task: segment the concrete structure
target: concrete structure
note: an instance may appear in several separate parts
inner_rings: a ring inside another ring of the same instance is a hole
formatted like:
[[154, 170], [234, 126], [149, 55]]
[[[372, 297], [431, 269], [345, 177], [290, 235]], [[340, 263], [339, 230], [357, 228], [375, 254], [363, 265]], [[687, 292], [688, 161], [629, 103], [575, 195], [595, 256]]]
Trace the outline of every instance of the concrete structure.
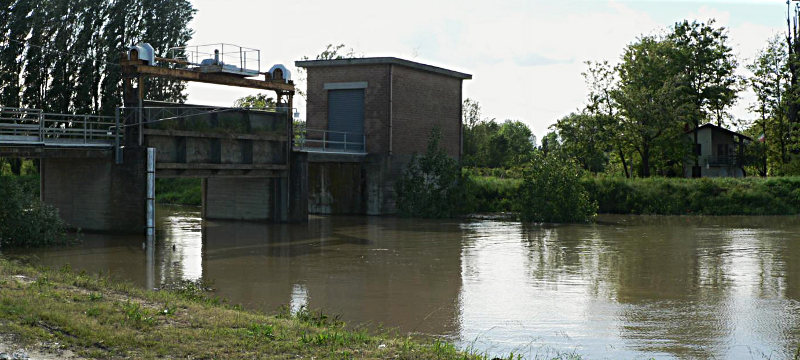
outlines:
[[[123, 55], [120, 64], [123, 80], [123, 108], [119, 108], [115, 117], [45, 113], [40, 110], [0, 107], [0, 156], [41, 158], [41, 200], [58, 208], [61, 217], [72, 227], [98, 231], [132, 232], [154, 234], [155, 177], [198, 177], [203, 179], [203, 213], [206, 218], [247, 220], [306, 221], [308, 208], [305, 181], [308, 171], [306, 155], [291, 152], [293, 85], [285, 68], [277, 66], [262, 79], [248, 79], [246, 75], [259, 75], [260, 71], [211, 71], [202, 64], [190, 63], [184, 58], [155, 58], [149, 45], [134, 46]], [[148, 76], [275, 91], [278, 108], [268, 111], [155, 103], [144, 100], [144, 86]], [[243, 64], [247, 61], [243, 48], [237, 47]], [[179, 67], [157, 66], [156, 62], [183, 65]]]
[[[462, 80], [471, 79], [471, 75], [402, 59], [386, 57], [327, 60], [297, 61], [296, 65], [307, 69], [307, 141], [327, 142], [338, 146], [343, 151], [309, 151], [309, 212], [325, 214], [364, 214], [375, 215], [395, 213], [394, 184], [413, 155], [425, 152], [432, 129], [438, 128], [442, 135], [441, 144], [449, 155], [456, 159], [461, 158], [462, 128]], [[345, 136], [363, 142], [362, 146], [354, 146], [359, 151], [345, 151], [344, 146], [352, 146], [351, 140], [341, 144]]]
[[[686, 178], [697, 177], [735, 177], [740, 178], [746, 176], [742, 162], [745, 145], [753, 140], [745, 135], [708, 123], [697, 128], [697, 143], [695, 151], [698, 157], [699, 168], [693, 171], [694, 163], [694, 156], [687, 159], [684, 165], [684, 174]], [[694, 130], [686, 134], [694, 143]]]

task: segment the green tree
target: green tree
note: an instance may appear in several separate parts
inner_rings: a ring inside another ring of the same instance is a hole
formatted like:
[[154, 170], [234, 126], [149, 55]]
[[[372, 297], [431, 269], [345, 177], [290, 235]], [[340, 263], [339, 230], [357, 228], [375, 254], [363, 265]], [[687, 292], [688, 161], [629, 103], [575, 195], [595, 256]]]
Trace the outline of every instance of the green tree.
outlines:
[[[730, 117], [726, 110], [735, 102], [738, 89], [739, 77], [733, 73], [738, 65], [731, 48], [727, 44], [727, 30], [723, 27], [715, 28], [713, 19], [707, 23], [683, 21], [676, 23], [666, 40], [673, 43], [670, 56], [673, 66], [673, 72], [682, 75], [678, 84], [685, 98], [686, 120], [693, 129], [694, 144], [698, 144], [697, 129], [703, 122], [715, 121], [719, 127]], [[699, 165], [698, 153], [693, 155], [695, 167]]]
[[608, 158], [607, 153], [610, 149], [609, 129], [611, 125], [609, 123], [610, 117], [602, 115], [595, 115], [571, 113], [558, 121], [549, 128], [556, 130], [561, 140], [561, 149], [579, 162], [582, 168], [595, 173], [604, 171]]
[[629, 163], [633, 160], [630, 154], [633, 150], [629, 138], [626, 134], [619, 115], [619, 105], [612, 96], [613, 92], [617, 90], [618, 84], [618, 73], [616, 67], [612, 67], [607, 61], [599, 62], [592, 62], [586, 61], [587, 70], [582, 74], [589, 89], [588, 101], [583, 113], [595, 118], [596, 127], [600, 132], [599, 137], [608, 152], [614, 152], [605, 156], [610, 162], [615, 156], [619, 161], [624, 175], [630, 178]]
[[275, 109], [276, 105], [275, 99], [272, 97], [270, 97], [263, 93], [261, 93], [254, 95], [250, 95], [237, 99], [234, 104], [235, 107], [257, 109]]
[[499, 127], [495, 133], [491, 134], [488, 143], [488, 161], [487, 165], [490, 167], [512, 167], [519, 166], [530, 160], [530, 157], [535, 147], [535, 138], [527, 125], [519, 121], [511, 120], [505, 120]]
[[577, 223], [591, 221], [597, 213], [597, 203], [590, 200], [589, 194], [580, 181], [584, 171], [571, 159], [553, 155], [545, 155], [540, 151], [533, 153], [533, 159], [523, 173], [523, 179], [515, 207], [523, 221], [555, 223]]
[[758, 114], [758, 119], [750, 126], [750, 133], [756, 138], [763, 134], [765, 139], [763, 146], [756, 146], [760, 152], [750, 154], [752, 156], [760, 156], [758, 163], [762, 165], [758, 171], [764, 176], [769, 172], [770, 164], [777, 168], [789, 161], [789, 148], [791, 141], [792, 124], [788, 120], [787, 98], [785, 95], [789, 86], [788, 55], [780, 38], [776, 36], [767, 45], [747, 67], [754, 75], [750, 77], [749, 82], [756, 96], [756, 102], [750, 105], [750, 110]]
[[[619, 104], [621, 119], [621, 127], [641, 159], [639, 176], [650, 177], [653, 165], [664, 166], [681, 162], [686, 156], [687, 148], [681, 125], [684, 121], [689, 104], [685, 96], [686, 92], [681, 90], [682, 74], [674, 65], [670, 56], [674, 50], [674, 44], [669, 41], [664, 41], [652, 36], [645, 36], [626, 48], [619, 68], [619, 88], [612, 92], [612, 98]], [[653, 154], [658, 154], [655, 160]]]
[[430, 135], [426, 153], [421, 156], [415, 156], [407, 166], [401, 178], [396, 184], [397, 207], [400, 215], [427, 218], [445, 218], [469, 212], [471, 202], [468, 197], [469, 178], [463, 174], [457, 161], [449, 157], [440, 145], [441, 133], [438, 128], [434, 128]]

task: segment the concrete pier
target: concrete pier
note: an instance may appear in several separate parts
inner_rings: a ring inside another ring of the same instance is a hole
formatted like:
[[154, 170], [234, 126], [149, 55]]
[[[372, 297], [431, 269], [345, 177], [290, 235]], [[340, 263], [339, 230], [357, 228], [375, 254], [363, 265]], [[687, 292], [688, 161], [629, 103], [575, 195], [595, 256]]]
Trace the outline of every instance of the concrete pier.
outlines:
[[112, 156], [64, 158], [46, 157], [41, 158], [41, 201], [57, 208], [62, 219], [73, 228], [89, 231], [108, 231], [128, 233], [144, 233], [146, 225], [146, 149], [126, 149], [123, 153], [124, 163], [117, 165]]

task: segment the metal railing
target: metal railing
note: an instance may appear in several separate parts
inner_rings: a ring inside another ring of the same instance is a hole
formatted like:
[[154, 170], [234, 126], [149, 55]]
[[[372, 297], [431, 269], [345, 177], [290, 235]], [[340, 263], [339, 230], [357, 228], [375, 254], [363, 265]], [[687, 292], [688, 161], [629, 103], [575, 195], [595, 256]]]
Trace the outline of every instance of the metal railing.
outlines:
[[46, 113], [38, 109], [0, 107], [0, 144], [88, 147], [111, 147], [118, 143], [121, 133], [115, 117], [109, 116], [81, 115]]
[[251, 48], [244, 47], [232, 44], [220, 43], [216, 44], [210, 44], [169, 48], [166, 55], [170, 59], [185, 61], [190, 67], [199, 67], [204, 66], [203, 62], [209, 60], [213, 60], [213, 65], [226, 66], [233, 66], [239, 69], [237, 71], [247, 74], [257, 75], [261, 72], [260, 61], [261, 63], [260, 50]]
[[366, 153], [366, 138], [364, 134], [337, 131], [313, 129], [301, 128], [295, 128], [293, 141], [295, 150], [313, 152], [354, 153], [361, 154]]
[[705, 156], [701, 158], [701, 163], [710, 166], [739, 166], [740, 162], [738, 157], [734, 155], [728, 155], [726, 156]]

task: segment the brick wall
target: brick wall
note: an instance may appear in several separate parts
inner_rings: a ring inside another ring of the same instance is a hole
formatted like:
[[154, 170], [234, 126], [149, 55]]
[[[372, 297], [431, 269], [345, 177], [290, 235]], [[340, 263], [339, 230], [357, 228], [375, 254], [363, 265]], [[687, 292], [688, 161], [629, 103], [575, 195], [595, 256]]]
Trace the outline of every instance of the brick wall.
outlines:
[[461, 143], [461, 120], [462, 80], [460, 79], [401, 66], [385, 65], [332, 66], [308, 68], [307, 109], [307, 128], [312, 129], [327, 129], [327, 92], [324, 88], [325, 83], [359, 82], [368, 82], [365, 92], [365, 134], [367, 138], [367, 152], [375, 154], [389, 154], [389, 121], [390, 97], [389, 88], [391, 83], [394, 89], [392, 95], [392, 152], [398, 154], [420, 153], [425, 151], [429, 135], [433, 127], [438, 125], [442, 132], [442, 143], [450, 157], [459, 158]]
[[367, 140], [367, 153], [384, 153], [388, 151], [389, 83], [389, 65], [368, 65], [364, 66], [346, 66], [316, 67], [308, 68], [307, 105], [307, 129], [327, 129], [327, 92], [324, 88], [325, 83], [358, 82], [367, 82], [368, 86], [365, 90], [365, 107], [364, 130]]
[[438, 126], [442, 133], [441, 144], [450, 156], [459, 160], [460, 155], [461, 129], [462, 80], [455, 78], [428, 72], [421, 71], [401, 66], [394, 66], [393, 78], [393, 153], [402, 154], [423, 153], [426, 149], [430, 133], [434, 126]]

